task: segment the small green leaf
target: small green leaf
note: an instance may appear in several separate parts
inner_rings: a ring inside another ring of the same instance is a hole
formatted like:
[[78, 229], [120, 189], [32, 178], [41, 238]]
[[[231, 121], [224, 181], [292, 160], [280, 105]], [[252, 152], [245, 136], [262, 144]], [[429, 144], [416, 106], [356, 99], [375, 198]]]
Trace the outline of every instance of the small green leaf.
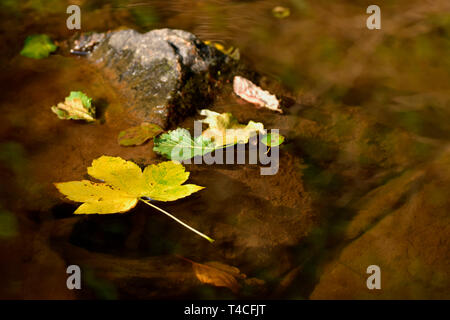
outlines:
[[92, 99], [82, 92], [76, 91], [72, 91], [69, 96], [65, 98], [65, 103], [60, 103], [56, 106], [52, 106], [51, 109], [58, 117], [60, 119], [66, 120], [68, 119], [79, 120], [94, 121], [96, 112], [95, 107], [91, 104]]
[[154, 138], [154, 146], [153, 150], [158, 153], [163, 155], [167, 158], [173, 160], [180, 161], [189, 159], [195, 156], [203, 155], [212, 151], [215, 150], [215, 144], [210, 139], [203, 136], [199, 136], [193, 139], [192, 138], [188, 130], [182, 128], [178, 128]]
[[286, 18], [290, 16], [290, 9], [286, 7], [278, 6], [277, 6], [273, 8], [272, 11], [273, 16], [279, 19], [281, 19]]
[[284, 142], [285, 137], [280, 134], [276, 133], [268, 133], [261, 138], [261, 142], [265, 145], [269, 147], [274, 147], [278, 146]]
[[40, 59], [48, 57], [50, 53], [56, 51], [57, 47], [50, 38], [50, 37], [44, 34], [34, 35], [28, 36], [25, 40], [24, 46], [20, 53], [23, 56], [30, 58], [36, 59]]
[[144, 143], [148, 140], [154, 137], [160, 133], [164, 130], [156, 124], [149, 123], [143, 123], [139, 126], [133, 127], [120, 132], [118, 138], [118, 143], [123, 146], [135, 146], [140, 145]]

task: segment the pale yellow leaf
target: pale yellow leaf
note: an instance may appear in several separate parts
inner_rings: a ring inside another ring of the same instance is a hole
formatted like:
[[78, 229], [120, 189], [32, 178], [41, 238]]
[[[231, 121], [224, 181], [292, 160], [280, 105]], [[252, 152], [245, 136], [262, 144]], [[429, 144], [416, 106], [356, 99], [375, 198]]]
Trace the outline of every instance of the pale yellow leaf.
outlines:
[[216, 146], [220, 146], [238, 143], [246, 144], [251, 137], [259, 133], [264, 134], [266, 132], [262, 123], [258, 122], [250, 121], [247, 125], [241, 124], [233, 117], [231, 113], [222, 113], [222, 114], [206, 109], [202, 109], [199, 114], [207, 117], [201, 121], [207, 123], [210, 127], [201, 133], [205, 137], [213, 140]]

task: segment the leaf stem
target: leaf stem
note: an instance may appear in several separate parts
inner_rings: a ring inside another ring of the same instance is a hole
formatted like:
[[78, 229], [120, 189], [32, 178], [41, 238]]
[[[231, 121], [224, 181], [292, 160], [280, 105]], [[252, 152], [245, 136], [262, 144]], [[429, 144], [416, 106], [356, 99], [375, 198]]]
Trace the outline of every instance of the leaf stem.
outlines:
[[144, 199], [140, 198], [139, 200], [156, 209], [165, 214], [179, 223], [190, 230], [197, 234], [206, 239], [210, 242], [213, 243], [215, 240], [209, 237], [195, 229], [183, 222], [177, 218], [166, 211], [154, 205], [148, 201]]

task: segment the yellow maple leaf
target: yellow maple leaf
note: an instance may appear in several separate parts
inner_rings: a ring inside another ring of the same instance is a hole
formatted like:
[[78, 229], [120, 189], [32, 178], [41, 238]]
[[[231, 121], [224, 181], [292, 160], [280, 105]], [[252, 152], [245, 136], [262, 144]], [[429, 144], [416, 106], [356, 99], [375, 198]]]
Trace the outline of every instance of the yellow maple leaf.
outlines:
[[94, 178], [104, 182], [98, 183], [87, 180], [55, 183], [58, 190], [70, 200], [83, 203], [75, 212], [75, 214], [105, 214], [125, 212], [135, 207], [139, 200], [167, 215], [192, 231], [212, 242], [212, 239], [189, 226], [164, 210], [154, 205], [149, 201], [173, 201], [185, 197], [204, 188], [193, 184], [183, 184], [189, 178], [189, 172], [186, 172], [184, 166], [179, 163], [168, 161], [148, 166], [143, 170], [133, 162], [125, 160], [119, 157], [103, 156], [94, 160], [88, 170], [88, 174]]

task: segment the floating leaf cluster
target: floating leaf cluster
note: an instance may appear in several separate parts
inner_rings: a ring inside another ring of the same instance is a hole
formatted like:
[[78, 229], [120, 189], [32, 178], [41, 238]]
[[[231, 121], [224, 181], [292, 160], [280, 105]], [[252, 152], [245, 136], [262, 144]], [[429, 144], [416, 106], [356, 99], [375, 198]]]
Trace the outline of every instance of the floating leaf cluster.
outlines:
[[[206, 117], [201, 121], [209, 126], [200, 136], [193, 138], [188, 130], [180, 128], [168, 132], [154, 138], [154, 145], [153, 150], [169, 159], [179, 161], [187, 160], [196, 156], [201, 156], [217, 149], [228, 147], [238, 143], [242, 144], [246, 144], [253, 135], [261, 134], [266, 138], [266, 131], [263, 124], [259, 122], [249, 121], [246, 125], [239, 123], [235, 117], [230, 113], [219, 113], [205, 109], [200, 111], [200, 114]], [[284, 141], [284, 136], [278, 135], [274, 137], [269, 136], [269, 139], [265, 138], [267, 146], [277, 146]], [[275, 140], [279, 141], [276, 145]]]
[[51, 107], [51, 110], [57, 115], [59, 119], [63, 119], [84, 120], [90, 122], [95, 120], [95, 115], [96, 111], [95, 106], [92, 105], [92, 99], [82, 92], [78, 91], [72, 91], [68, 97], [66, 97], [64, 102], [60, 103], [56, 106]]

